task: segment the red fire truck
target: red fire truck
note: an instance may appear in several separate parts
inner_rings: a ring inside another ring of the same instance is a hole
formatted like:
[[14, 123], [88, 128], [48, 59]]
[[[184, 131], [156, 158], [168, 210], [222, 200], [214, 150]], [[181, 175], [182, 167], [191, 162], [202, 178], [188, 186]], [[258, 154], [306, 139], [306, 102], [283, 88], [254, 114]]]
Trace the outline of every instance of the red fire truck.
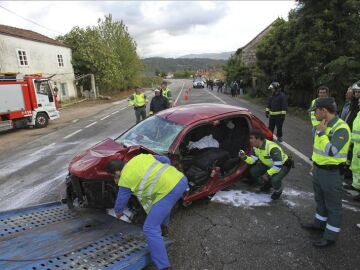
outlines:
[[53, 120], [59, 118], [60, 115], [56, 100], [56, 96], [48, 79], [40, 74], [24, 75], [13, 73], [0, 73], [0, 131], [8, 130], [9, 129], [30, 126], [37, 128], [42, 128], [47, 126], [49, 120]]

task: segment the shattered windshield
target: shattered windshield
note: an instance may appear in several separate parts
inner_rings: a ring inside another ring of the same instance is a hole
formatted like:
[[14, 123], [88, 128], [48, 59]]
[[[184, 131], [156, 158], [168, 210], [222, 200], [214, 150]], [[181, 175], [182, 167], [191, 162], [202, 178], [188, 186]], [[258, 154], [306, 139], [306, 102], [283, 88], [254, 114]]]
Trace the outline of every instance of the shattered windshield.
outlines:
[[185, 126], [171, 122], [157, 116], [153, 116], [141, 122], [115, 140], [118, 143], [125, 145], [126, 147], [136, 145], [141, 145], [157, 153], [162, 154], [167, 153], [171, 145], [180, 132], [181, 132]]

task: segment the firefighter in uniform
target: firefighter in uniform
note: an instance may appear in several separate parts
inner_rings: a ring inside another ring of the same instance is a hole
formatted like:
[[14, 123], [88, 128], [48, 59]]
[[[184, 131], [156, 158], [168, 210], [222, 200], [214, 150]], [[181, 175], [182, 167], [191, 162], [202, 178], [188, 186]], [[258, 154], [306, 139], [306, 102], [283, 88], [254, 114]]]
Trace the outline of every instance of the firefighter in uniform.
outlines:
[[272, 96], [269, 98], [267, 106], [265, 113], [266, 113], [266, 117], [269, 118], [269, 128], [273, 133], [276, 125], [277, 133], [277, 138], [278, 142], [282, 142], [282, 129], [287, 109], [287, 101], [284, 93], [282, 91], [281, 93], [280, 84], [277, 82], [272, 82], [268, 88], [268, 89], [272, 91]]
[[170, 90], [167, 86], [167, 84], [164, 80], [161, 85], [162, 95], [168, 99], [169, 103], [169, 107], [172, 107], [173, 106], [172, 99], [172, 95]]
[[289, 172], [292, 165], [292, 161], [281, 148], [280, 146], [273, 142], [266, 139], [260, 130], [254, 130], [250, 132], [250, 143], [253, 148], [254, 155], [248, 156], [241, 149], [239, 155], [247, 164], [251, 165], [250, 172], [251, 177], [258, 183], [264, 182], [260, 190], [261, 191], [268, 191], [272, 187], [275, 189], [271, 196], [273, 200], [279, 199], [282, 193], [282, 180]]
[[[325, 86], [320, 86], [317, 90], [317, 92], [318, 98], [327, 97], [329, 96], [329, 88]], [[320, 122], [316, 119], [315, 113], [314, 111], [310, 111], [310, 114], [309, 112], [311, 122], [313, 129], [312, 127], [313, 135], [314, 135], [316, 130], [317, 124], [318, 126]], [[317, 98], [316, 98], [312, 100], [309, 110], [313, 107]]]
[[177, 201], [181, 198], [188, 187], [188, 180], [183, 174], [174, 167], [170, 165], [170, 161], [168, 157], [148, 154], [141, 154], [132, 158], [126, 164], [116, 159], [112, 159], [108, 164], [108, 171], [115, 174], [115, 180], [118, 181], [119, 189], [114, 209], [117, 217], [120, 218], [127, 204], [131, 194], [135, 195], [141, 204], [147, 214], [143, 229], [145, 237], [149, 247], [151, 257], [157, 269], [170, 269], [170, 265], [165, 246], [162, 237], [161, 230], [161, 226], [169, 226], [170, 214], [171, 210]]
[[136, 123], [138, 123], [141, 121], [140, 118], [143, 120], [146, 118], [146, 106], [148, 102], [148, 100], [144, 93], [141, 92], [141, 88], [139, 87], [135, 87], [135, 93], [131, 95], [128, 99], [130, 105], [134, 106], [135, 113], [136, 119]]
[[312, 160], [314, 165], [313, 178], [313, 186], [315, 195], [316, 207], [316, 212], [314, 222], [307, 224], [302, 224], [303, 228], [316, 231], [323, 232], [322, 238], [312, 243], [316, 247], [326, 247], [334, 244], [338, 237], [340, 230], [342, 215], [342, 194], [343, 190], [342, 185], [342, 172], [347, 159], [351, 136], [350, 129], [346, 123], [335, 114], [337, 110], [335, 100], [330, 97], [325, 97], [316, 99], [314, 106], [310, 110], [315, 112], [316, 119], [321, 122], [316, 129], [313, 148]]

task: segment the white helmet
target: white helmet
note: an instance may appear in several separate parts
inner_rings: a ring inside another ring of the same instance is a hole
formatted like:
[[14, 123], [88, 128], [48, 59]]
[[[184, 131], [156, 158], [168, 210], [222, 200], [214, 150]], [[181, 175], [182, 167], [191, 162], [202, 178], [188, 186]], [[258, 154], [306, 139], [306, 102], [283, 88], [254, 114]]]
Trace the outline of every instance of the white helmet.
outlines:
[[358, 81], [357, 82], [353, 84], [351, 88], [353, 89], [351, 90], [360, 90], [360, 80]]

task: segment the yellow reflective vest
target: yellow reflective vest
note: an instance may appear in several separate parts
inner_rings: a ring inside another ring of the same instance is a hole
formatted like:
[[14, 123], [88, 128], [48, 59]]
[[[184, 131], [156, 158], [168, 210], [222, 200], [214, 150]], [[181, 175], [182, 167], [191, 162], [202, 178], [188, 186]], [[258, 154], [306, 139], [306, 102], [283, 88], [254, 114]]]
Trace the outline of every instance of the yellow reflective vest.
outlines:
[[131, 189], [132, 193], [136, 196], [146, 212], [149, 213], [153, 205], [167, 195], [178, 183], [184, 176], [181, 172], [171, 165], [162, 163], [158, 161], [150, 154], [141, 154], [136, 156], [129, 161], [122, 170], [119, 182], [119, 186]]
[[171, 91], [169, 90], [170, 89], [166, 87], [166, 89], [165, 87], [162, 91], [162, 95], [167, 98], [170, 103], [172, 100], [172, 98]]
[[[338, 118], [338, 120], [334, 123], [332, 127], [326, 127], [325, 134], [320, 136], [318, 135], [315, 136], [314, 141], [312, 157], [312, 161], [319, 165], [338, 165], [346, 162], [351, 139], [351, 132], [349, 126], [342, 119]], [[334, 156], [329, 156], [329, 152], [332, 146], [330, 141], [333, 134], [340, 129], [346, 129], [349, 135], [348, 139], [344, 146], [340, 149], [338, 151]]]
[[[277, 173], [282, 169], [276, 166], [283, 165], [288, 160], [288, 156], [286, 154], [282, 149], [282, 148], [275, 143], [266, 139], [264, 140], [265, 144], [264, 149], [254, 147], [254, 150], [255, 156], [248, 156], [243, 160], [248, 164], [254, 164], [258, 159], [266, 166], [270, 168], [267, 172], [268, 175], [271, 176]], [[282, 160], [277, 161], [273, 161], [270, 154], [273, 148], [278, 148], [281, 153], [281, 156]]]
[[[310, 113], [310, 117], [312, 125], [313, 126], [318, 126], [320, 123], [321, 122], [317, 120], [315, 115], [315, 111], [311, 111]], [[313, 107], [317, 99], [313, 99], [311, 103], [310, 109], [312, 107]]]
[[147, 104], [147, 100], [144, 93], [137, 94], [135, 93], [131, 96], [130, 97], [129, 104], [136, 107], [141, 107]]

